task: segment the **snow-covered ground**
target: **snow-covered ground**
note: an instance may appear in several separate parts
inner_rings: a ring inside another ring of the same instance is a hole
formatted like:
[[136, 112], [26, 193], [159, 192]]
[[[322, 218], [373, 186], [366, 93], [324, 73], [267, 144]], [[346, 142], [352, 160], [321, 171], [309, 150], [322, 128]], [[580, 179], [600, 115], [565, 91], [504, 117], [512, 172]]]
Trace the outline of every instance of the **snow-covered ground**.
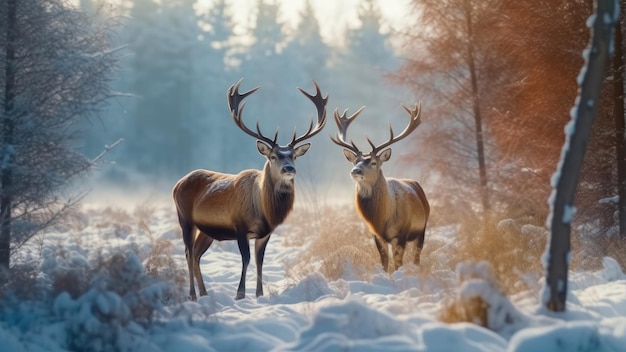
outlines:
[[[370, 280], [362, 281], [347, 268], [343, 279], [332, 281], [315, 272], [298, 279], [286, 274], [286, 268], [297, 261], [308, 248], [286, 243], [290, 226], [279, 227], [268, 244], [264, 269], [265, 297], [254, 298], [256, 279], [253, 259], [248, 270], [246, 299], [234, 301], [241, 268], [240, 256], [235, 242], [216, 243], [201, 260], [201, 267], [209, 294], [193, 302], [184, 300], [188, 286], [184, 252], [172, 206], [125, 213], [93, 207], [78, 213], [70, 226], [59, 227], [47, 233], [42, 242], [34, 241], [30, 253], [19, 260], [35, 261], [38, 255], [44, 256], [34, 289], [51, 290], [54, 275], [64, 270], [87, 268], [119, 251], [127, 254], [116, 277], [129, 283], [98, 283], [98, 278], [82, 295], [75, 297], [63, 292], [37, 301], [16, 300], [4, 306], [0, 323], [0, 351], [64, 351], [68, 350], [115, 351], [455, 351], [626, 351], [626, 277], [614, 259], [604, 258], [604, 269], [596, 272], [571, 272], [567, 312], [560, 314], [548, 312], [539, 305], [539, 291], [523, 292], [506, 299], [490, 283], [489, 268], [482, 262], [434, 273], [415, 275], [415, 269], [400, 270], [389, 276], [379, 267]], [[472, 323], [445, 324], [438, 319], [447, 299], [455, 295], [461, 299], [480, 297], [488, 303], [487, 322], [489, 329]], [[115, 290], [116, 285], [131, 285], [153, 265], [147, 261], [157, 244], [174, 262], [160, 266], [160, 270], [171, 270], [180, 282], [180, 290], [170, 290], [162, 283], [145, 280], [133, 290]], [[428, 234], [430, 239], [448, 241], [456, 234], [449, 228], [431, 228]], [[140, 312], [145, 305], [157, 310], [153, 318]]]

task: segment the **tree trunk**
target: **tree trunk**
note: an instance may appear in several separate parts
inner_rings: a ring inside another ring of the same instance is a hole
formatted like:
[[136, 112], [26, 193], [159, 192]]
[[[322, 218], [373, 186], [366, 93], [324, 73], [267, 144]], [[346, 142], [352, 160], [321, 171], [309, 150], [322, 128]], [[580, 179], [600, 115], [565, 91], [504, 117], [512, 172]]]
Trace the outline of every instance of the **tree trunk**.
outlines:
[[10, 262], [12, 199], [11, 189], [13, 184], [12, 171], [14, 157], [13, 140], [14, 127], [13, 116], [14, 99], [15, 95], [15, 67], [14, 65], [15, 53], [14, 43], [16, 38], [16, 12], [17, 0], [7, 0], [7, 15], [6, 24], [7, 28], [5, 74], [5, 93], [3, 110], [2, 149], [0, 164], [2, 171], [2, 176], [0, 182], [0, 268], [9, 268]]
[[473, 102], [473, 111], [475, 123], [475, 134], [477, 149], [477, 156], [479, 168], [480, 184], [480, 191], [485, 219], [490, 207], [488, 188], [487, 168], [486, 165], [484, 147], [484, 135], [482, 125], [482, 117], [480, 108], [477, 84], [477, 78], [475, 70], [475, 66], [472, 57], [470, 67], [470, 71], [472, 84]]
[[567, 293], [568, 267], [570, 256], [570, 239], [571, 223], [575, 209], [573, 205], [578, 177], [581, 168], [593, 121], [596, 113], [606, 66], [610, 55], [609, 50], [614, 23], [618, 20], [614, 17], [619, 0], [596, 0], [596, 15], [591, 34], [591, 42], [586, 65], [583, 69], [583, 79], [580, 83], [579, 95], [572, 114], [572, 121], [568, 124], [565, 143], [563, 150], [559, 167], [553, 178], [554, 188], [550, 200], [551, 212], [548, 219], [551, 233], [547, 255], [545, 259], [546, 269], [546, 287], [544, 291], [543, 302], [549, 310], [559, 312], [565, 310]]
[[622, 23], [626, 17], [624, 13], [624, 2], [621, 2], [620, 19], [616, 24], [615, 37], [615, 50], [613, 60], [613, 85], [614, 91], [613, 95], [614, 103], [614, 107], [613, 112], [615, 124], [616, 160], [617, 164], [618, 190], [619, 199], [618, 204], [619, 232], [621, 240], [626, 240], [626, 145], [624, 103], [624, 69], [623, 42]]
[[480, 191], [485, 221], [490, 207], [489, 200], [487, 171], [484, 148], [484, 138], [482, 118], [480, 107], [480, 98], [478, 88], [478, 79], [476, 71], [476, 65], [474, 56], [473, 37], [473, 25], [472, 6], [471, 1], [466, 3], [466, 20], [467, 32], [469, 40], [467, 50], [467, 61], [470, 74], [473, 111], [475, 126], [475, 135], [477, 150], [477, 158], [479, 169]]

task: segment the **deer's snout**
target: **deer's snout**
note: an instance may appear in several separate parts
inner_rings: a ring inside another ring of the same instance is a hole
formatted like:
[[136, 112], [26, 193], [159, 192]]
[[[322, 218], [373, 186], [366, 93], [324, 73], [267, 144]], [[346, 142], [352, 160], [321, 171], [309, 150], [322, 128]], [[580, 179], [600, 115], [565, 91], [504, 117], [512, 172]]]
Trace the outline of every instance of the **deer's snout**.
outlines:
[[281, 172], [284, 174], [295, 174], [296, 172], [295, 166], [287, 165], [282, 167]]
[[358, 167], [355, 167], [351, 169], [350, 174], [353, 179], [359, 179], [363, 177], [363, 171], [362, 169]]

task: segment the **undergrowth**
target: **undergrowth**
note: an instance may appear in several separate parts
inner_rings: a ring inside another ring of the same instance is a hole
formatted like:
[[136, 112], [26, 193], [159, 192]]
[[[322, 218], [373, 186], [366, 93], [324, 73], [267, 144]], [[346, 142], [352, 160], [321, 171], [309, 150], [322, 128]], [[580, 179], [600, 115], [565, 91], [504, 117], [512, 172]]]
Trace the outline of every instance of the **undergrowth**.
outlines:
[[331, 281], [343, 278], [347, 275], [356, 275], [362, 279], [368, 279], [374, 271], [374, 268], [380, 261], [371, 237], [352, 209], [345, 205], [325, 206], [296, 207], [285, 223], [290, 228], [285, 240], [285, 245], [306, 248], [296, 262], [287, 266], [286, 275], [296, 281], [300, 281], [304, 277], [314, 272], [319, 272]]
[[[49, 313], [55, 318], [68, 317], [68, 336], [73, 336], [74, 345], [68, 344], [68, 348], [78, 350], [85, 348], [95, 350], [116, 349], [111, 339], [120, 337], [120, 328], [135, 330], [149, 326], [164, 306], [186, 300], [184, 289], [187, 279], [186, 267], [173, 257], [175, 246], [182, 246], [182, 240], [158, 236], [153, 228], [157, 209], [144, 205], [131, 212], [114, 208], [69, 212], [65, 222], [55, 229], [73, 237], [76, 247], [62, 242], [32, 247], [40, 251], [38, 259], [22, 260], [2, 275], [0, 290], [0, 319], [19, 315], [12, 304], [17, 301], [54, 302], [55, 310]], [[515, 320], [515, 311], [508, 306], [506, 297], [525, 290], [538, 292], [540, 280], [544, 273], [541, 257], [544, 253], [549, 235], [545, 226], [531, 219], [520, 217], [513, 219], [492, 214], [486, 221], [472, 212], [457, 213], [434, 205], [427, 229], [419, 267], [405, 265], [403, 274], [434, 280], [454, 272], [458, 277], [458, 287], [450, 292], [439, 317], [444, 322], [471, 322], [494, 329], [498, 322]], [[295, 207], [285, 223], [284, 245], [297, 248], [300, 255], [292, 262], [286, 264], [286, 278], [298, 282], [313, 273], [319, 273], [329, 280], [369, 280], [383, 271], [372, 235], [357, 214], [353, 204], [324, 204], [318, 201]], [[626, 246], [615, 236], [607, 237], [596, 245], [603, 253], [594, 257], [582, 255], [587, 249], [573, 233], [571, 270], [594, 270], [601, 266], [602, 255], [612, 255], [624, 267], [626, 260]], [[107, 243], [98, 244], [88, 243], [81, 234], [95, 230], [106, 241], [133, 236], [146, 236], [151, 240], [148, 248], [135, 245], [116, 248]], [[80, 307], [88, 306], [93, 315], [92, 328], [88, 328], [78, 317]], [[469, 270], [470, 274], [463, 276], [459, 268], [471, 266], [480, 262], [489, 270]], [[493, 302], [500, 302], [508, 316], [495, 316]], [[410, 263], [414, 249], [407, 245], [404, 263]]]
[[[438, 273], [455, 272], [458, 278], [457, 288], [449, 291], [439, 318], [445, 322], [471, 322], [491, 329], [517, 319], [515, 310], [506, 297], [524, 291], [539, 293], [541, 279], [545, 274], [542, 259], [549, 237], [547, 228], [531, 217], [518, 217], [514, 219], [501, 215], [492, 214], [486, 221], [478, 214], [470, 212], [459, 213], [434, 206], [432, 210], [432, 221], [427, 228], [419, 267], [405, 265], [403, 273], [437, 281]], [[286, 245], [306, 248], [296, 262], [287, 264], [287, 276], [296, 281], [314, 272], [322, 273], [328, 280], [349, 279], [371, 280], [373, 275], [382, 271], [380, 260], [373, 238], [356, 212], [353, 205], [324, 205], [317, 202], [294, 209], [285, 225], [289, 226], [285, 240]], [[604, 252], [594, 257], [587, 255], [588, 249], [574, 232], [571, 237], [572, 259], [569, 270], [599, 270], [602, 266], [602, 256], [610, 255], [623, 265], [626, 255], [625, 246], [615, 238], [606, 237], [607, 243], [596, 246], [605, 248]], [[462, 278], [459, 272], [461, 267], [471, 267], [474, 263], [484, 263], [485, 270], [484, 277], [470, 275]], [[505, 310], [497, 310], [506, 316], [498, 317], [484, 294], [506, 306]], [[457, 224], [453, 230], [448, 231], [450, 237], [446, 239], [443, 228]], [[404, 263], [410, 262], [411, 248], [407, 246]], [[472, 293], [477, 287], [482, 287], [482, 292]], [[447, 287], [443, 280], [438, 287]]]
[[[356, 279], [369, 281], [374, 274], [382, 270], [381, 260], [372, 235], [358, 215], [352, 204], [337, 204], [329, 205], [312, 202], [304, 206], [295, 208], [285, 223], [289, 228], [283, 244], [290, 246], [307, 248], [295, 263], [287, 263], [287, 276], [297, 281], [314, 272], [320, 273], [331, 281], [342, 279]], [[449, 244], [437, 238], [429, 238], [429, 231], [427, 228], [424, 248], [421, 253], [420, 266], [416, 267], [411, 263], [416, 248], [411, 243], [407, 244], [404, 256], [404, 263], [410, 263], [404, 267], [404, 272], [410, 275], [423, 276], [435, 271], [449, 268], [441, 262], [448, 261], [443, 252]]]
[[[186, 272], [173, 256], [174, 243], [166, 238], [156, 237], [151, 225], [155, 215], [154, 209], [142, 207], [132, 213], [112, 208], [100, 210], [76, 211], [67, 216], [68, 221], [55, 228], [58, 241], [49, 241], [38, 247], [40, 252], [23, 255], [16, 260], [11, 269], [2, 273], [0, 292], [0, 321], [19, 321], [25, 306], [42, 307], [41, 320], [63, 321], [68, 349], [96, 351], [118, 350], [118, 347], [132, 345], [129, 341], [142, 334], [155, 320], [166, 306], [184, 301], [186, 297], [183, 292]], [[129, 236], [148, 236], [150, 244], [141, 246], [135, 244], [115, 245], [115, 240]], [[101, 242], [93, 243], [96, 232]], [[90, 233], [88, 241], [80, 234]]]

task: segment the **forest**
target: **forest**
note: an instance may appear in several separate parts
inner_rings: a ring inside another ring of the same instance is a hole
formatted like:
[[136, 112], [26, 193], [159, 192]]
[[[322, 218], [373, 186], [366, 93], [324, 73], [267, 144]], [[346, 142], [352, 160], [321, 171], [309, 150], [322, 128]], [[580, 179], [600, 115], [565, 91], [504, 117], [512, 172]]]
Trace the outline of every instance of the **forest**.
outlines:
[[[225, 341], [231, 318], [254, 331], [275, 318], [272, 306], [295, 310], [292, 320], [310, 322], [309, 329], [283, 334], [276, 325], [263, 332], [279, 340], [261, 346], [260, 350], [333, 350], [347, 345], [365, 351], [367, 336], [347, 331], [348, 341], [321, 343], [323, 314], [334, 314], [323, 300], [328, 296], [339, 301], [338, 312], [354, 310], [399, 325], [392, 301], [409, 303], [420, 308], [400, 310], [422, 335], [426, 323], [471, 323], [498, 335], [482, 350], [525, 350], [525, 329], [588, 318], [603, 326], [600, 309], [589, 308], [584, 292], [598, 284], [624, 284], [626, 266], [626, 150], [624, 1], [591, 1], [409, 0], [402, 22], [385, 15], [385, 1], [354, 0], [354, 21], [348, 21], [339, 38], [321, 35], [330, 18], [325, 0], [302, 0], [296, 19], [286, 19], [283, 1], [179, 0], [0, 0], [0, 123], [0, 337], [12, 342], [16, 350], [175, 350], [150, 341], [161, 333], [192, 348], [196, 343], [183, 337], [202, 330], [201, 338], [219, 337], [208, 350], [246, 347]], [[171, 194], [175, 183], [195, 168], [235, 174], [245, 169], [261, 169], [265, 161], [252, 139], [233, 123], [226, 90], [241, 79], [241, 91], [261, 88], [247, 99], [243, 122], [287, 144], [295, 131], [302, 136], [318, 111], [298, 89], [313, 93], [315, 83], [328, 98], [325, 129], [310, 140], [310, 151], [297, 160], [296, 199], [293, 212], [277, 230], [268, 247], [268, 295], [248, 303], [233, 300], [240, 261], [237, 245], [225, 240], [206, 252], [201, 263], [210, 297], [187, 303], [184, 247]], [[353, 208], [355, 186], [342, 150], [329, 138], [338, 134], [334, 113], [351, 115], [364, 107], [348, 136], [356, 145], [379, 144], [409, 124], [409, 109], [419, 103], [421, 123], [411, 135], [393, 147], [393, 156], [384, 165], [384, 175], [418, 180], [431, 207], [420, 266], [405, 266], [388, 275], [380, 266], [372, 237]], [[560, 181], [568, 179], [576, 191], [556, 220], [566, 224], [562, 296], [556, 306], [541, 299], [528, 304], [528, 298], [555, 284], [547, 273], [555, 235], [554, 216]], [[580, 173], [563, 168], [580, 110], [592, 111], [582, 148]], [[486, 284], [477, 302], [462, 283], [477, 278]], [[587, 82], [596, 78], [598, 99], [580, 100]], [[606, 346], [625, 337], [596, 332]], [[608, 3], [618, 7], [600, 18], [595, 13]], [[398, 351], [424, 342], [397, 340]], [[30, 333], [43, 328], [47, 337], [37, 343]], [[623, 316], [625, 296], [612, 309]], [[567, 315], [567, 304], [585, 313]], [[235, 16], [244, 5], [249, 17]], [[466, 335], [475, 327], [462, 326]]]
[[[242, 89], [260, 86], [262, 90], [248, 103], [249, 119], [253, 122], [258, 117], [261, 129], [268, 134], [281, 127], [280, 141], [290, 138], [293, 128], [304, 130], [314, 112], [295, 87], [310, 88], [314, 79], [326, 94], [330, 93], [329, 109], [356, 109], [366, 104], [370, 123], [401, 114], [400, 103], [411, 98], [406, 88], [383, 83], [385, 75], [399, 69], [401, 62], [391, 45], [391, 33], [381, 33], [381, 14], [374, 2], [364, 3], [359, 10], [360, 27], [346, 30], [345, 44], [340, 47], [328, 45], [320, 36], [320, 25], [309, 2], [303, 7], [298, 27], [290, 30], [279, 18], [281, 12], [279, 3], [253, 2], [255, 16], [242, 28], [234, 23], [233, 14], [236, 9], [224, 0], [196, 11], [195, 1], [168, 1], [158, 5], [152, 0], [125, 2], [122, 8], [114, 7], [115, 16], [130, 17], [126, 24], [121, 26], [114, 45], [126, 45], [114, 89], [132, 96], [116, 98], [111, 109], [102, 115], [102, 123], [94, 122], [85, 128], [89, 133], [84, 146], [85, 153], [97, 154], [103, 145], [124, 137], [125, 145], [112, 152], [117, 165], [106, 177], [114, 180], [118, 177], [129, 183], [136, 174], [149, 180], [173, 182], [193, 168], [210, 168], [227, 172], [237, 172], [243, 168], [260, 165], [252, 142], [247, 143], [238, 129], [231, 123], [225, 97], [227, 88], [244, 77]], [[317, 149], [317, 155], [326, 155], [330, 150], [321, 145]], [[321, 174], [322, 183], [328, 183], [328, 176]], [[330, 167], [340, 165], [328, 160]], [[88, 2], [93, 10], [98, 5]]]
[[[387, 124], [403, 128], [407, 118], [400, 104], [422, 103], [424, 123], [415, 135], [399, 147], [388, 173], [409, 170], [404, 176], [417, 178], [429, 192], [432, 206], [446, 211], [433, 211], [433, 221], [483, 226], [478, 220], [488, 216], [495, 225], [502, 219], [517, 219], [522, 224], [545, 225], [552, 177], [557, 165], [578, 86], [576, 79], [584, 61], [581, 53], [588, 43], [589, 31], [585, 24], [593, 3], [554, 1], [539, 5], [529, 0], [506, 5], [496, 1], [418, 2], [413, 11], [424, 11], [411, 27], [382, 33], [383, 19], [378, 2], [365, 1], [358, 6], [359, 28], [347, 28], [341, 45], [323, 41], [311, 1], [305, 2], [297, 28], [290, 28], [279, 20], [280, 3], [256, 1], [256, 14], [242, 31], [233, 21], [234, 8], [225, 1], [217, 1], [211, 6], [196, 10], [194, 1], [169, 1], [158, 4], [150, 0], [136, 0], [115, 7], [83, 0], [85, 10], [122, 18], [111, 47], [125, 46], [112, 86], [119, 93], [97, 119], [84, 119], [81, 152], [96, 156], [104, 146], [121, 138], [125, 140], [107, 156], [116, 163], [102, 168], [103, 179], [133, 190], [154, 183], [165, 189], [192, 169], [203, 168], [234, 173], [246, 168], [260, 168], [262, 161], [254, 149], [253, 142], [231, 123], [224, 96], [227, 88], [243, 77], [242, 88], [262, 87], [248, 103], [247, 117], [252, 125], [256, 118], [266, 135], [280, 127], [279, 141], [286, 141], [294, 128], [302, 132], [315, 112], [296, 88], [310, 89], [314, 79], [329, 96], [328, 111], [367, 107], [351, 132], [357, 143], [364, 143], [366, 135], [378, 142], [387, 137]], [[625, 191], [623, 127], [623, 65], [616, 54], [605, 76], [600, 107], [593, 128], [576, 196], [577, 210], [574, 228], [585, 254], [581, 260], [594, 261], [616, 248], [610, 240], [626, 234], [626, 206], [615, 197]], [[303, 162], [302, 183], [325, 199], [336, 193], [349, 200], [352, 189], [347, 166], [337, 147], [321, 136]], [[402, 43], [392, 47], [392, 37]], [[624, 42], [617, 36], [617, 49]], [[336, 134], [329, 125], [327, 134]], [[553, 13], [566, 14], [554, 19]]]

